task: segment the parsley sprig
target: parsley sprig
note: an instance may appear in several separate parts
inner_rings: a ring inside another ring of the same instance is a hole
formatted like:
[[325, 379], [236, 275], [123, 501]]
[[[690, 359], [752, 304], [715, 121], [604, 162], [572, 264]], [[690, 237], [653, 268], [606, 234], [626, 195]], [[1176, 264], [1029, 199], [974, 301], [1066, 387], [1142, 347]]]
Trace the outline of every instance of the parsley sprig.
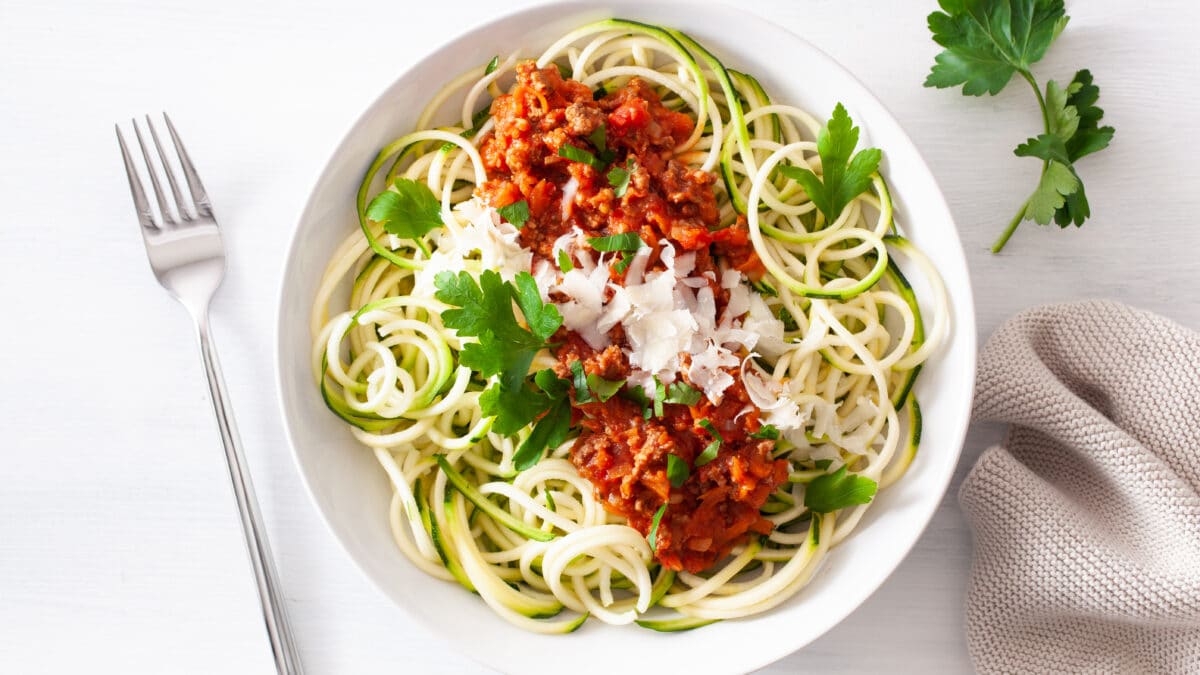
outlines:
[[[443, 323], [463, 337], [475, 337], [478, 341], [465, 344], [459, 355], [460, 363], [487, 377], [496, 377], [496, 381], [480, 395], [479, 404], [483, 413], [494, 418], [492, 429], [498, 433], [512, 435], [534, 423], [533, 430], [514, 455], [514, 466], [520, 471], [537, 464], [546, 448], [563, 443], [570, 429], [571, 412], [568, 394], [570, 383], [560, 378], [551, 370], [538, 371], [531, 385], [527, 377], [533, 359], [562, 324], [562, 318], [554, 305], [543, 302], [533, 277], [527, 272], [518, 273], [512, 282], [505, 282], [497, 272], [486, 269], [477, 281], [467, 272], [441, 272], [435, 278], [436, 298], [453, 307], [441, 313]], [[519, 322], [514, 311], [514, 303], [520, 311], [525, 325]]]
[[817, 142], [823, 175], [819, 177], [810, 169], [786, 165], [779, 166], [780, 173], [801, 185], [815, 206], [825, 217], [827, 223], [834, 222], [848, 203], [868, 189], [882, 158], [882, 152], [876, 148], [868, 148], [855, 152], [859, 137], [859, 128], [854, 126], [844, 106], [839, 101], [826, 125], [819, 133]]
[[1090, 207], [1074, 162], [1108, 146], [1115, 132], [1111, 126], [1099, 126], [1104, 111], [1097, 106], [1099, 91], [1088, 69], [1079, 70], [1066, 87], [1049, 80], [1044, 96], [1030, 68], [1041, 59], [1068, 22], [1062, 0], [939, 0], [943, 11], [930, 14], [927, 21], [935, 42], [944, 47], [925, 82], [925, 86], [943, 88], [962, 86], [963, 95], [998, 94], [1016, 73], [1029, 83], [1034, 92], [1043, 116], [1044, 133], [1017, 146], [1014, 155], [1041, 159], [1043, 163], [1038, 183], [992, 248], [993, 253], [1001, 250], [1023, 220], [1031, 220], [1044, 225], [1053, 221], [1063, 228], [1070, 224], [1081, 226], [1090, 215]]

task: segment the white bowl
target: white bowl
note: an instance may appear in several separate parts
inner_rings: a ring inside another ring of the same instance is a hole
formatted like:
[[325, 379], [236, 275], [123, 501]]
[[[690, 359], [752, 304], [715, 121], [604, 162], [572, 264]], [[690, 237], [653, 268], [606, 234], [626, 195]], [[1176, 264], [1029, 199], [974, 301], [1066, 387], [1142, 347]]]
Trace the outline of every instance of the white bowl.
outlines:
[[[941, 500], [959, 456], [969, 415], [975, 362], [975, 323], [968, 274], [954, 223], [936, 182], [909, 138], [878, 100], [853, 76], [819, 50], [793, 34], [732, 7], [615, 2], [603, 4], [552, 4], [514, 13], [459, 36], [403, 73], [361, 116], [334, 153], [317, 182], [293, 236], [280, 293], [277, 366], [283, 413], [296, 461], [320, 513], [348, 554], [384, 593], [455, 648], [488, 665], [509, 672], [602, 673], [619, 669], [652, 672], [742, 672], [763, 666], [811, 642], [852, 612], [890, 575], [917, 540]], [[526, 634], [497, 617], [481, 600], [455, 584], [431, 579], [411, 564], [394, 545], [386, 517], [392, 491], [373, 456], [353, 439], [343, 422], [326, 410], [309, 368], [309, 315], [318, 280], [337, 243], [357, 226], [353, 206], [360, 178], [380, 146], [409, 131], [428, 97], [467, 66], [524, 46], [524, 54], [535, 57], [551, 40], [580, 25], [612, 15], [676, 27], [694, 36], [731, 66], [757, 76], [775, 100], [798, 105], [823, 118], [841, 100], [872, 144], [884, 150], [884, 170], [897, 204], [897, 221], [936, 264], [949, 288], [954, 326], [949, 341], [925, 367], [916, 389], [925, 417], [920, 452], [906, 477], [882, 493], [852, 536], [833, 551], [809, 586], [785, 604], [757, 617], [719, 623], [687, 633], [661, 634], [631, 626], [611, 627], [593, 621], [567, 637]]]

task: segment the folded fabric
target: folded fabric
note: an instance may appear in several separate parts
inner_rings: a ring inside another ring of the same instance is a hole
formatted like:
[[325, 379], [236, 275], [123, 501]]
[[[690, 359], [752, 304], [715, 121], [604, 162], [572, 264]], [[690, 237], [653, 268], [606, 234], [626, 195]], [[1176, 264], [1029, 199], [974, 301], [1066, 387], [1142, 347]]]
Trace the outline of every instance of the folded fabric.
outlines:
[[981, 673], [1200, 673], [1200, 335], [1156, 315], [1111, 302], [1088, 302], [1036, 308], [1013, 317], [988, 341], [980, 359], [973, 421], [1011, 424], [1005, 444], [985, 450], [961, 488], [960, 501], [973, 529], [975, 550], [966, 607], [968, 648]]

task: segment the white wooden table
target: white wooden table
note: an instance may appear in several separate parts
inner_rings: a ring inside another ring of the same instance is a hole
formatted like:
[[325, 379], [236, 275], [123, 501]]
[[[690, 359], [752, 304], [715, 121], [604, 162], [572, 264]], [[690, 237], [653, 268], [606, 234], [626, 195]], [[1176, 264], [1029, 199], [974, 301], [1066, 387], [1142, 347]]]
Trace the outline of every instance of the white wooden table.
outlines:
[[[272, 325], [284, 244], [317, 171], [352, 120], [397, 73], [464, 25], [487, 20], [497, 2], [380, 2], [133, 0], [79, 3], [0, 0], [0, 297], [4, 315], [0, 350], [0, 663], [7, 673], [266, 673], [272, 668], [187, 317], [151, 279], [138, 236], [112, 130], [113, 121], [165, 108], [174, 114], [218, 207], [230, 253], [228, 276], [213, 310], [217, 338], [308, 673], [479, 672], [480, 666], [444, 649], [364, 580], [334, 542], [305, 495], [283, 439], [272, 373]], [[881, 97], [921, 147], [953, 208], [972, 271], [982, 338], [1013, 312], [1035, 304], [1089, 297], [1119, 298], [1199, 328], [1200, 139], [1200, 6], [1184, 1], [1071, 3], [1072, 23], [1036, 72], [1065, 80], [1079, 67], [1091, 67], [1116, 136], [1113, 147], [1081, 164], [1095, 217], [1080, 231], [1024, 225], [1001, 257], [986, 250], [1036, 180], [1037, 162], [1013, 157], [1010, 149], [1041, 126], [1031, 94], [1018, 83], [996, 98], [973, 99], [920, 86], [936, 49], [924, 27], [930, 1], [776, 0], [754, 6], [834, 55]], [[971, 669], [962, 634], [962, 604], [970, 554], [970, 535], [956, 503], [957, 484], [998, 429], [976, 428], [969, 435], [955, 485], [915, 550], [883, 588], [839, 627], [766, 671], [960, 673]]]

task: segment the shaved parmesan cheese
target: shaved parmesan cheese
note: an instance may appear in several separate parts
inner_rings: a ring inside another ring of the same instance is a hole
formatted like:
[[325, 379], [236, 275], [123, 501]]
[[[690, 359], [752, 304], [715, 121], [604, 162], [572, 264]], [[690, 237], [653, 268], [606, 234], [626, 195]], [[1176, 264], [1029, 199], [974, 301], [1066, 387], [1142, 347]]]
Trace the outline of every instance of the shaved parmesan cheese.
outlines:
[[755, 292], [748, 297], [748, 313], [742, 322], [742, 328], [757, 336], [756, 345], [747, 347], [755, 349], [768, 358], [778, 358], [787, 350], [788, 346], [784, 339], [785, 328], [783, 323], [773, 314], [762, 297]]
[[763, 421], [783, 431], [803, 429], [810, 415], [802, 413], [797, 403], [784, 389], [782, 383], [767, 376], [759, 370], [751, 359], [758, 354], [752, 353], [741, 362], [741, 378], [751, 401], [763, 414]]

